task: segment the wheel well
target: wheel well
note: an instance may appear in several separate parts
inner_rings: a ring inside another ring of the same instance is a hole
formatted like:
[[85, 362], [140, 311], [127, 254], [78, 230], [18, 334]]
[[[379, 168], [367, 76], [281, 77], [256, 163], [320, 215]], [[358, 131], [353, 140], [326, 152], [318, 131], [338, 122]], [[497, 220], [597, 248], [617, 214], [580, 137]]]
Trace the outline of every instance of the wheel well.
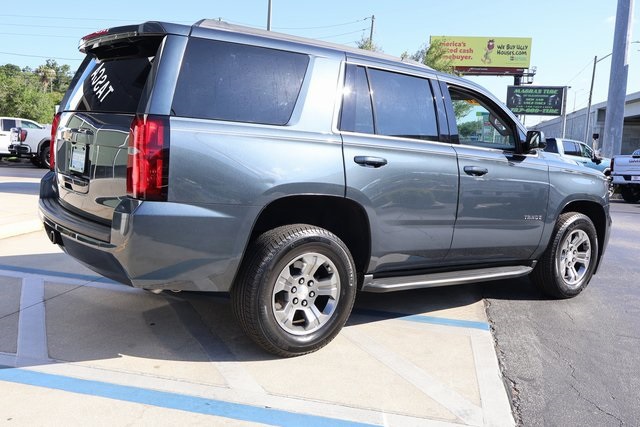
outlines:
[[582, 202], [575, 202], [571, 203], [565, 207], [562, 213], [569, 212], [579, 212], [589, 217], [595, 226], [597, 234], [599, 251], [598, 258], [598, 263], [599, 265], [605, 238], [607, 223], [606, 215], [603, 207], [597, 203], [581, 201]]
[[42, 150], [44, 145], [46, 144], [50, 144], [50, 139], [44, 139], [40, 141], [38, 145], [38, 152], [39, 154]]
[[370, 235], [370, 226], [364, 209], [356, 203], [348, 199], [332, 196], [292, 196], [276, 200], [263, 209], [254, 226], [250, 238], [250, 242], [254, 241], [258, 236], [265, 232], [281, 225], [302, 223], [316, 226], [326, 229], [340, 238], [349, 249], [355, 263], [359, 284], [369, 263], [371, 250]]

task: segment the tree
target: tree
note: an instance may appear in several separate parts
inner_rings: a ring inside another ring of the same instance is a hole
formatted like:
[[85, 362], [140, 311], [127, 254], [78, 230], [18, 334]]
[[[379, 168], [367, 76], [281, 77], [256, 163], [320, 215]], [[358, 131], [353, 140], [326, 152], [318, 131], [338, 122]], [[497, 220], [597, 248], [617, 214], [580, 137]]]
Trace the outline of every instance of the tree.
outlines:
[[460, 137], [467, 139], [473, 136], [481, 136], [482, 131], [482, 127], [480, 122], [476, 120], [476, 121], [471, 120], [466, 122], [460, 123], [458, 125], [458, 130]]
[[410, 56], [406, 51], [402, 56], [404, 59], [408, 57], [418, 62], [428, 66], [436, 70], [452, 74], [456, 73], [451, 60], [446, 57], [447, 51], [446, 47], [443, 45], [441, 40], [434, 40], [429, 46], [425, 46]]
[[60, 102], [68, 86], [71, 79], [70, 69], [68, 65], [58, 65], [54, 60], [47, 60], [45, 64], [38, 67], [33, 71], [27, 67], [23, 69], [13, 64], [0, 65], [0, 115], [30, 119], [43, 123], [50, 122], [54, 111], [54, 106]]
[[357, 47], [361, 49], [366, 50], [377, 52], [382, 52], [382, 48], [374, 43], [373, 43], [372, 39], [363, 35], [360, 41], [357, 42]]
[[40, 77], [40, 81], [42, 84], [43, 92], [47, 92], [52, 82], [56, 75], [56, 71], [52, 68], [47, 65], [41, 65], [36, 69], [35, 73]]

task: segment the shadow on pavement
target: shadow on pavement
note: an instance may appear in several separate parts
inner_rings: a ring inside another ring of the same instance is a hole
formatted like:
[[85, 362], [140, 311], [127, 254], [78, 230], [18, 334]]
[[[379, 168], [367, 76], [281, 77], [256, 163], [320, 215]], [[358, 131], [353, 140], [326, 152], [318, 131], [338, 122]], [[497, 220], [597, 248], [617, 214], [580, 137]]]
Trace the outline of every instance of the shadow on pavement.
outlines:
[[31, 195], [38, 195], [39, 193], [40, 183], [20, 182], [5, 182], [0, 184], [0, 193], [22, 194]]
[[[57, 360], [75, 362], [110, 359], [125, 357], [198, 362], [221, 361], [256, 361], [278, 359], [266, 353], [246, 337], [234, 319], [228, 294], [190, 292], [153, 294], [114, 283], [85, 269], [63, 253], [18, 256], [0, 257], [0, 269], [19, 274], [41, 276], [45, 278], [45, 300], [48, 343], [50, 357]], [[540, 293], [527, 278], [483, 284], [421, 289], [391, 293], [358, 293], [352, 316], [346, 325], [368, 324], [406, 316], [419, 315], [448, 317], [447, 310], [464, 309], [485, 298], [516, 300], [542, 300]], [[0, 319], [19, 314], [17, 309], [10, 313], [0, 313]], [[0, 273], [0, 286], [3, 279]]]
[[488, 282], [481, 285], [482, 298], [489, 299], [520, 301], [553, 301], [553, 298], [549, 298], [542, 294], [535, 286], [527, 276], [522, 278], [512, 279], [500, 281]]

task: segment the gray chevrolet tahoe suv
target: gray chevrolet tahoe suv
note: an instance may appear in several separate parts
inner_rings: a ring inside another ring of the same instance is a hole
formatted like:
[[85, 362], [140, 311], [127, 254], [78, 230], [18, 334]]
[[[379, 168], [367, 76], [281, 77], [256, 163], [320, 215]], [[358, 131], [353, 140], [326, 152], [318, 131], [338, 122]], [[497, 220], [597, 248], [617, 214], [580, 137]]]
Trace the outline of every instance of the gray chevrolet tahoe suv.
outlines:
[[40, 210], [48, 236], [66, 252], [95, 271], [124, 284], [148, 290], [230, 291], [233, 310], [245, 333], [267, 350], [283, 357], [304, 354], [324, 346], [339, 332], [350, 314], [357, 291], [382, 292], [528, 276], [547, 294], [564, 299], [581, 293], [597, 269], [608, 240], [610, 224], [607, 185], [604, 175], [544, 153], [540, 132], [528, 132], [489, 92], [466, 80], [383, 55], [204, 19], [192, 26], [153, 22], [101, 31], [83, 38], [79, 49], [87, 55], [72, 82], [55, 119], [52, 170], [41, 181]]

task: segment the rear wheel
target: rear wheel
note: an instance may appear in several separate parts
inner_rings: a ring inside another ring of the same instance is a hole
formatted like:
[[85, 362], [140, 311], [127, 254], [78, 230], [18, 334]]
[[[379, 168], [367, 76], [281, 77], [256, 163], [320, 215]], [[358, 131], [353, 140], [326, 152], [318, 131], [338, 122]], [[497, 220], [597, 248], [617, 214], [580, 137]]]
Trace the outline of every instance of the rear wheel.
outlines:
[[308, 225], [291, 225], [277, 228], [263, 234], [254, 242], [248, 252], [249, 258], [243, 265], [240, 275], [231, 292], [233, 311], [245, 333], [266, 350], [277, 355], [287, 357], [300, 355], [317, 350], [331, 341], [339, 332], [349, 316], [355, 299], [356, 287], [354, 263], [346, 246], [338, 237], [324, 229]]
[[640, 199], [640, 186], [636, 185], [625, 185], [621, 187], [620, 193], [622, 197], [625, 202], [630, 203], [637, 203]]
[[551, 243], [539, 261], [531, 276], [532, 280], [541, 291], [550, 296], [557, 298], [570, 298], [579, 294], [588, 284], [593, 274], [598, 256], [598, 244], [596, 230], [591, 220], [585, 215], [574, 212], [569, 212], [561, 215], [555, 226]]

